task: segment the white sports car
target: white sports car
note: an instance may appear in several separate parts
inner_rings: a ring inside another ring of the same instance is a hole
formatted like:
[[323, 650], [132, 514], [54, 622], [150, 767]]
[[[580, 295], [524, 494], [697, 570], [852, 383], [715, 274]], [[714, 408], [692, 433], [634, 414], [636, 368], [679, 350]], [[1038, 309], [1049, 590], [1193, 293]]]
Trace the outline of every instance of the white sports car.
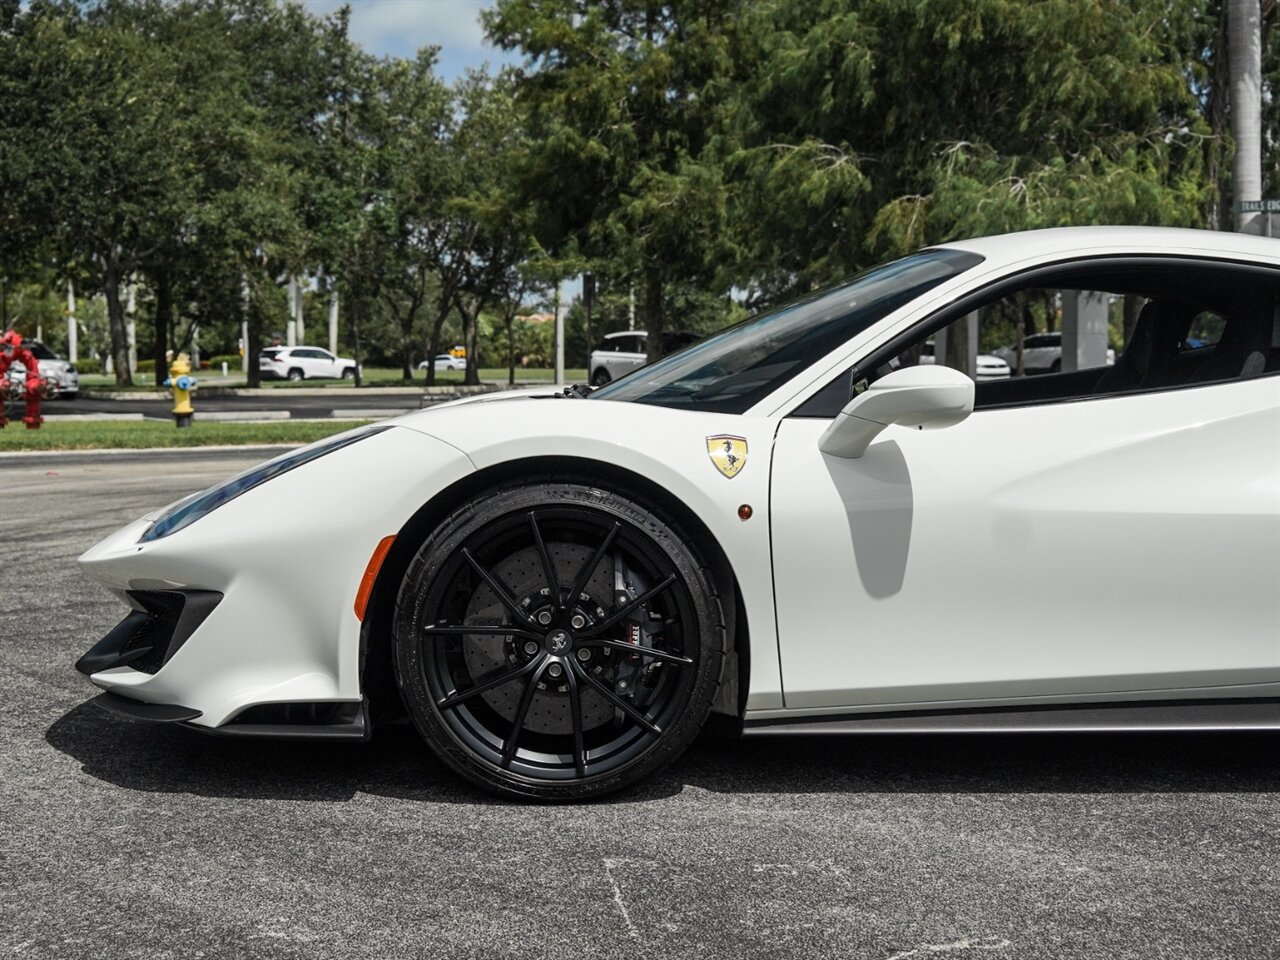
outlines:
[[[467, 398], [301, 448], [126, 526], [80, 558], [85, 573], [114, 590], [132, 611], [77, 663], [114, 711], [225, 735], [367, 738], [372, 725], [405, 713], [450, 767], [489, 789], [521, 798], [579, 799], [626, 787], [679, 756], [714, 711], [750, 732], [1280, 728], [1280, 245], [1229, 233], [1133, 228], [1071, 228], [950, 243], [874, 268], [830, 290], [738, 325], [606, 386]], [[916, 363], [929, 336], [967, 314], [1045, 294], [1083, 298], [1063, 373], [976, 383], [949, 367]], [[1104, 364], [1108, 317], [1085, 308], [1115, 298], [1140, 295], [1146, 302], [1114, 367]], [[1217, 339], [1188, 350], [1192, 321]], [[287, 519], [325, 515], [325, 526]]]

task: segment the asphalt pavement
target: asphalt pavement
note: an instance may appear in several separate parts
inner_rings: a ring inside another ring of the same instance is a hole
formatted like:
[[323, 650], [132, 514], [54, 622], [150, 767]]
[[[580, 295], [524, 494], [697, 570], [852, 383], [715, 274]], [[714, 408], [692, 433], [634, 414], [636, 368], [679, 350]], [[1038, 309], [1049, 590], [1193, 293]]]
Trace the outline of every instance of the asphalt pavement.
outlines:
[[384, 729], [367, 745], [233, 741], [117, 719], [85, 703], [95, 691], [71, 664], [124, 613], [120, 604], [77, 573], [74, 557], [115, 526], [243, 467], [267, 453], [183, 451], [148, 457], [77, 455], [0, 459], [0, 869], [0, 956], [43, 958], [697, 958], [848, 958], [854, 960], [1280, 957], [1280, 739], [1251, 735], [701, 739], [677, 765], [637, 790], [592, 805], [548, 807], [494, 801], [450, 775], [405, 728]]

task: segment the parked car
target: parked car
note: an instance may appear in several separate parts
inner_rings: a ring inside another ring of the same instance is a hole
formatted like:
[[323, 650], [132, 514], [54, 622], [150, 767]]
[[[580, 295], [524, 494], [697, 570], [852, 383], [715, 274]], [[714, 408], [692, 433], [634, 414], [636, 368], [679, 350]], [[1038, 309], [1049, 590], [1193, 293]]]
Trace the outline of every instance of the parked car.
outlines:
[[[40, 376], [56, 383], [58, 390], [58, 396], [68, 399], [75, 399], [78, 394], [79, 378], [77, 369], [71, 362], [57, 354], [41, 342], [36, 340], [26, 340], [23, 345], [29, 349], [37, 360]], [[8, 369], [8, 379], [19, 383], [25, 381], [25, 365], [15, 360]]]
[[[443, 354], [434, 357], [434, 368], [436, 373], [451, 371], [464, 371], [466, 367], [466, 359], [449, 354]], [[417, 364], [419, 370], [426, 370], [430, 364], [426, 359]]]
[[[119, 714], [223, 735], [367, 740], [373, 724], [407, 716], [443, 765], [485, 788], [522, 801], [594, 799], [646, 779], [684, 753], [714, 711], [751, 736], [829, 733], [1280, 730], [1280, 345], [1272, 334], [1280, 293], [1276, 240], [1227, 232], [1129, 227], [1077, 227], [956, 241], [915, 252], [819, 294], [748, 320], [592, 392], [545, 387], [443, 403], [299, 448], [127, 524], [79, 557], [82, 569], [126, 604], [122, 617], [75, 665], [102, 691], [96, 703]], [[941, 364], [892, 369], [888, 363], [966, 315], [1043, 288], [1148, 297], [1118, 362], [1069, 375], [975, 381]], [[1203, 310], [1225, 321], [1216, 344], [1189, 353], [1178, 346]], [[743, 773], [743, 788], [775, 775], [776, 765]], [[96, 750], [109, 752], [112, 727], [95, 735]]]
[[[1010, 366], [1003, 360], [995, 356], [980, 353], [976, 358], [975, 381], [983, 381], [1008, 378], [1011, 374]], [[934, 340], [929, 340], [923, 346], [922, 353], [918, 361], [920, 365], [936, 364]]]
[[350, 358], [337, 356], [324, 349], [313, 347], [268, 347], [260, 352], [260, 368], [264, 377], [279, 379], [297, 380], [322, 378], [353, 378], [356, 371], [356, 362]]
[[[606, 334], [589, 356], [590, 381], [593, 386], [602, 386], [647, 363], [647, 331], [625, 331]], [[701, 336], [688, 332], [668, 331], [663, 334], [664, 354], [669, 354], [697, 341]]]
[[[1023, 341], [1023, 369], [1027, 374], [1040, 373], [1056, 373], [1062, 370], [1062, 332], [1050, 332], [1026, 337]], [[1017, 370], [1017, 352], [1015, 346], [1004, 346], [995, 350], [994, 355], [1006, 362], [1011, 370]], [[1116, 351], [1108, 346], [1106, 353], [1106, 364], [1110, 366], [1116, 363]]]

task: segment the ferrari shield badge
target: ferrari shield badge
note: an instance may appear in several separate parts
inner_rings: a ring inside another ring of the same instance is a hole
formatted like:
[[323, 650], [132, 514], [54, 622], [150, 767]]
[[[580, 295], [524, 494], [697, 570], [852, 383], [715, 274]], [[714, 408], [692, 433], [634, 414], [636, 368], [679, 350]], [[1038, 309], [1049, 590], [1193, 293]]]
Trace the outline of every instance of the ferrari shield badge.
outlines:
[[706, 438], [707, 452], [712, 462], [722, 475], [731, 479], [741, 472], [747, 461], [747, 440], [741, 437], [726, 435], [719, 435]]

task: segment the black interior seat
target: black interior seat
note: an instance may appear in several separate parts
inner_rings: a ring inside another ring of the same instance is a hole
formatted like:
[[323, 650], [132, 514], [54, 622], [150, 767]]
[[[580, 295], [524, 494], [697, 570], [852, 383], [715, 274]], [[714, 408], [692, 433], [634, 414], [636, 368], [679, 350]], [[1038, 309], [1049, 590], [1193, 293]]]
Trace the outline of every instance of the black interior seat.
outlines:
[[1202, 357], [1197, 357], [1193, 362], [1184, 364], [1178, 378], [1182, 383], [1199, 383], [1256, 377], [1266, 372], [1269, 351], [1271, 347], [1273, 322], [1271, 315], [1253, 310], [1234, 314], [1228, 318], [1219, 342]]
[[1175, 382], [1176, 366], [1182, 344], [1198, 311], [1196, 306], [1186, 301], [1170, 299], [1157, 299], [1146, 304], [1139, 315], [1129, 343], [1113, 365], [1099, 379], [1094, 388], [1096, 394], [1122, 392], [1166, 386]]

